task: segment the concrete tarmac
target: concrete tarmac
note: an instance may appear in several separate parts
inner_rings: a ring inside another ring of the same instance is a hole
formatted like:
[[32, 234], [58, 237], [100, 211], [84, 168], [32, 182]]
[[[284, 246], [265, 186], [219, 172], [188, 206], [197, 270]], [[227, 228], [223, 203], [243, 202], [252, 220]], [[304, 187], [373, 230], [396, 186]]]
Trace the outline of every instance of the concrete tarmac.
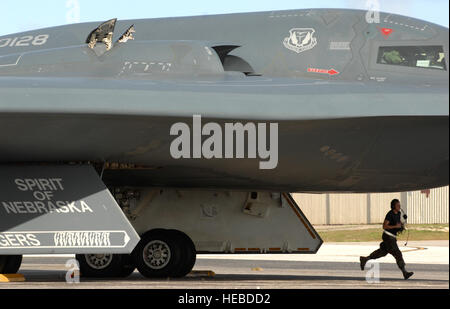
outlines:
[[[26, 282], [0, 283], [0, 289], [30, 288], [34, 289], [45, 288], [71, 289], [75, 288], [92, 289], [125, 289], [129, 288], [138, 289], [294, 289], [414, 289], [449, 289], [448, 241], [446, 242], [423, 242], [414, 244], [417, 249], [402, 247], [408, 270], [416, 272], [410, 280], [405, 281], [395, 262], [394, 258], [390, 256], [380, 259], [380, 263], [367, 265], [366, 271], [360, 271], [358, 254], [368, 254], [377, 247], [377, 243], [354, 244], [324, 244], [317, 255], [199, 255], [193, 273], [182, 279], [146, 279], [136, 271], [127, 279], [81, 279], [79, 284], [66, 284], [66, 262], [73, 256], [25, 256], [20, 271], [26, 278]], [[206, 271], [212, 271], [216, 274], [209, 277]], [[373, 278], [373, 274], [379, 274], [379, 281]]]

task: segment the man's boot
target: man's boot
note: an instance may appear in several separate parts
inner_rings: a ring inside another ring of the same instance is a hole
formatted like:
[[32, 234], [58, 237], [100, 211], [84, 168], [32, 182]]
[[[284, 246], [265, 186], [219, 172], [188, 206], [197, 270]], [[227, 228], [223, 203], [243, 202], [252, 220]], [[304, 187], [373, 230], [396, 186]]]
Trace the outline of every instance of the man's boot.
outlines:
[[403, 275], [405, 280], [407, 280], [415, 273], [413, 272], [404, 272]]
[[407, 272], [405, 268], [403, 268], [405, 267], [401, 268], [401, 270], [403, 274], [405, 280], [407, 280], [415, 273], [413, 272]]
[[362, 271], [364, 271], [365, 266], [367, 262], [370, 259], [366, 257], [360, 257], [360, 266]]

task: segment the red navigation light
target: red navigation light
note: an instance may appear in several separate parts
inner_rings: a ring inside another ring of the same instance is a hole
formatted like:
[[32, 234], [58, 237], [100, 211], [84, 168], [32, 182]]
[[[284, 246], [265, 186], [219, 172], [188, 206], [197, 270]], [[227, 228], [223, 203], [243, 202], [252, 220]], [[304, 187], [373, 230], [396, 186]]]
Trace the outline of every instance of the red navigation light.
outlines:
[[394, 31], [393, 29], [387, 28], [382, 28], [380, 29], [382, 34], [386, 37], [389, 37]]

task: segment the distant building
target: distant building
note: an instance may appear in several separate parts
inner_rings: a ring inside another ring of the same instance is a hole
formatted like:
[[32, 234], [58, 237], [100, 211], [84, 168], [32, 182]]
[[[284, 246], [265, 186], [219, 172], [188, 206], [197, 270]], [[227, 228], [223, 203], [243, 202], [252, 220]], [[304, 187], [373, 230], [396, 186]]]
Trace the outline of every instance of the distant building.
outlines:
[[293, 194], [294, 198], [306, 216], [312, 224], [322, 225], [333, 224], [373, 224], [382, 223], [386, 214], [390, 209], [390, 201], [395, 198], [400, 200], [403, 208], [409, 216], [408, 223], [415, 224], [449, 224], [449, 186], [440, 188], [428, 190], [412, 192], [394, 193], [349, 194]]

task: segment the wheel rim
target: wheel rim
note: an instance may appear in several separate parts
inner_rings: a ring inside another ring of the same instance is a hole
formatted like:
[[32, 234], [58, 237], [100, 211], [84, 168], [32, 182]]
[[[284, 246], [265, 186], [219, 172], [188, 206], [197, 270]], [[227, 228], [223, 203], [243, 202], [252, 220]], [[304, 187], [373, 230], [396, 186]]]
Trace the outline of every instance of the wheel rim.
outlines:
[[171, 251], [169, 246], [164, 241], [155, 240], [150, 242], [144, 247], [143, 252], [143, 256], [145, 264], [152, 269], [161, 269], [167, 266], [170, 261], [171, 257]]
[[111, 254], [85, 254], [86, 262], [91, 268], [98, 270], [101, 270], [107, 268], [111, 263], [113, 259], [113, 255]]

